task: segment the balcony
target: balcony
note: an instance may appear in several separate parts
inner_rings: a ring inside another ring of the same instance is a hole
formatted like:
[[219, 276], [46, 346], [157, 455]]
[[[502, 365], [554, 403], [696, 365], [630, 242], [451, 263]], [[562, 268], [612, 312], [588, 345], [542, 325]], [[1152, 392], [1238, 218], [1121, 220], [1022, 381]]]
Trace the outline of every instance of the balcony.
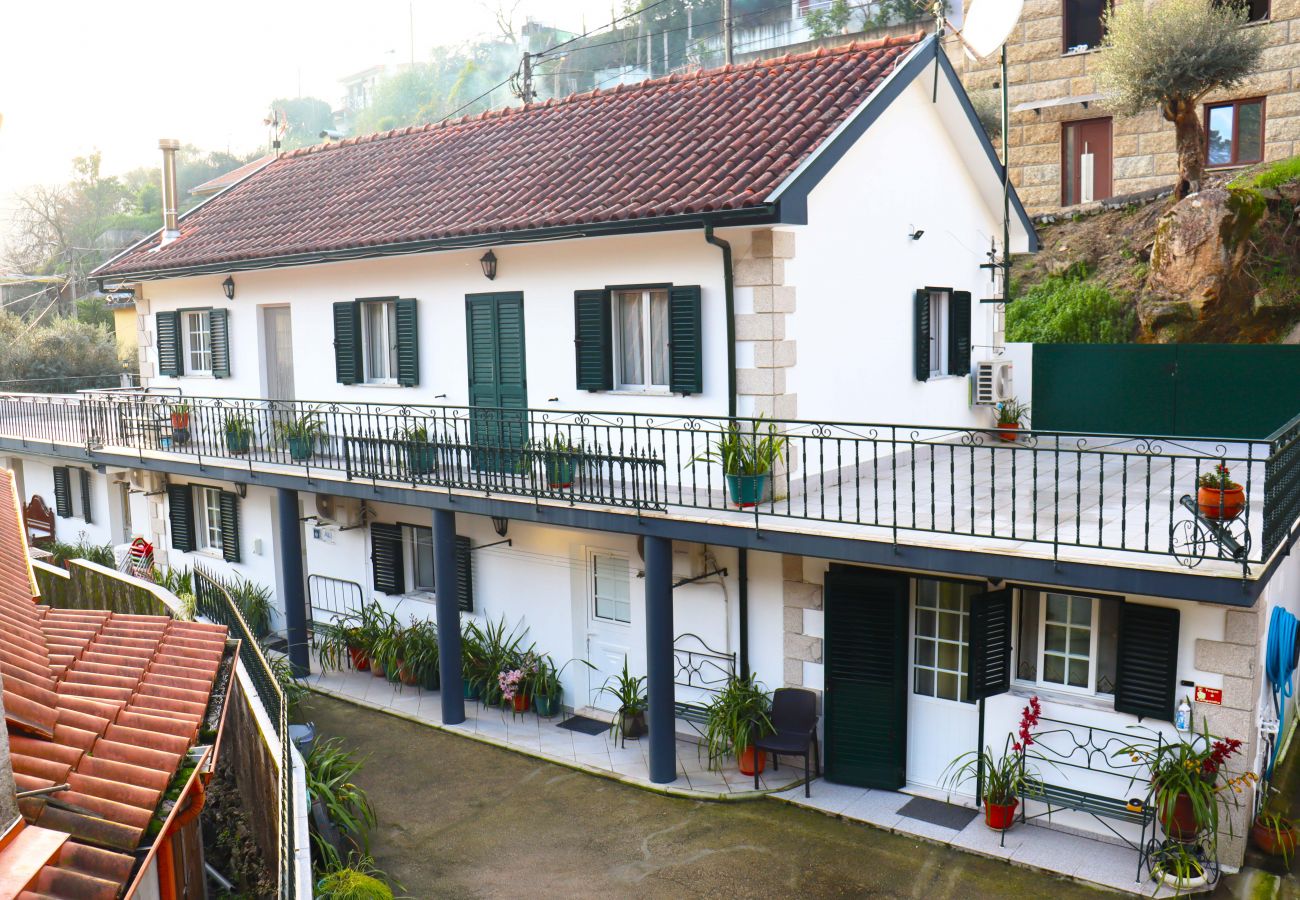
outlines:
[[[266, 472], [309, 474], [316, 482], [357, 481], [739, 527], [1051, 559], [1250, 578], [1287, 542], [1300, 513], [1300, 416], [1264, 440], [1246, 441], [1027, 431], [1011, 442], [991, 430], [886, 424], [756, 420], [509, 409], [185, 397], [126, 390], [63, 395], [0, 394], [0, 440], [13, 449], [41, 445], [133, 457], [139, 461], [174, 459]], [[719, 438], [729, 435], [747, 444], [775, 437], [783, 449], [753, 505], [737, 506], [716, 457]], [[1245, 491], [1246, 507], [1228, 521], [1196, 511], [1196, 480], [1223, 464]]]

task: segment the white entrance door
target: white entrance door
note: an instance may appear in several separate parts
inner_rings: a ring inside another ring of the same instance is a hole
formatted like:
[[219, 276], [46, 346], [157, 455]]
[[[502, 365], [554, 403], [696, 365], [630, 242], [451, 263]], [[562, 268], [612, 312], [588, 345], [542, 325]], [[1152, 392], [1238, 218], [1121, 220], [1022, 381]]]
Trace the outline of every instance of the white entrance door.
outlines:
[[292, 337], [290, 308], [286, 306], [269, 306], [263, 308], [263, 318], [266, 376], [266, 396], [271, 399], [294, 399], [295, 395], [292, 349]]
[[632, 651], [633, 639], [630, 564], [628, 558], [600, 551], [592, 551], [588, 558], [587, 634], [587, 658], [595, 668], [589, 670], [589, 703], [598, 708], [616, 712], [618, 701], [601, 687], [621, 673], [626, 658], [629, 662], [629, 670], [634, 675], [639, 675], [637, 654]]
[[[909, 786], [923, 789], [941, 789], [945, 769], [958, 754], [975, 749], [978, 728], [977, 707], [963, 701], [966, 696], [969, 646], [970, 597], [985, 589], [978, 585], [918, 578], [913, 580], [911, 607], [909, 669], [910, 675], [907, 732], [907, 781]], [[963, 786], [962, 792], [974, 793], [974, 787]]]

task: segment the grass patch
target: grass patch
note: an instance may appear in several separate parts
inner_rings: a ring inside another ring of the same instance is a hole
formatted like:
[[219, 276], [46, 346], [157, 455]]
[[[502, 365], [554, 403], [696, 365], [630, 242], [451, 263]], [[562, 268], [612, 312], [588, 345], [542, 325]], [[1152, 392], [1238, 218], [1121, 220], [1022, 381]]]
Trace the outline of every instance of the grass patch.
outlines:
[[1123, 343], [1131, 340], [1136, 329], [1136, 313], [1129, 303], [1115, 296], [1104, 285], [1087, 280], [1078, 269], [1063, 275], [1053, 276], [1029, 288], [1008, 306], [1006, 318], [1006, 340], [1014, 342], [1062, 343]]
[[1300, 180], [1300, 156], [1295, 156], [1287, 159], [1280, 160], [1261, 171], [1243, 174], [1232, 181], [1229, 186], [1233, 188], [1274, 189], [1283, 185]]

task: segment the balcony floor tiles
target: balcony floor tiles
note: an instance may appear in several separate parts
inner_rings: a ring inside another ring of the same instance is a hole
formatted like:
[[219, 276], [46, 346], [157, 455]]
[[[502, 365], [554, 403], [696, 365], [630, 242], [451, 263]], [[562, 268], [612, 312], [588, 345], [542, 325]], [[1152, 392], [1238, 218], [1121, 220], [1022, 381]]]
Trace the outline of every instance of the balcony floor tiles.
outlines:
[[[311, 688], [356, 703], [480, 739], [558, 763], [608, 775], [645, 787], [670, 788], [674, 793], [708, 799], [753, 795], [753, 777], [740, 774], [730, 762], [721, 772], [708, 769], [707, 758], [699, 744], [680, 735], [677, 742], [678, 778], [668, 785], [655, 785], [649, 781], [648, 746], [644, 741], [628, 740], [623, 748], [607, 734], [587, 735], [558, 728], [563, 716], [544, 720], [533, 713], [515, 714], [465, 701], [466, 722], [453, 726], [442, 726], [440, 694], [392, 684], [369, 673], [349, 670], [322, 672], [313, 658], [313, 674], [307, 679]], [[783, 767], [779, 773], [770, 769], [760, 779], [760, 791], [771, 791], [787, 787], [802, 780], [802, 767]]]

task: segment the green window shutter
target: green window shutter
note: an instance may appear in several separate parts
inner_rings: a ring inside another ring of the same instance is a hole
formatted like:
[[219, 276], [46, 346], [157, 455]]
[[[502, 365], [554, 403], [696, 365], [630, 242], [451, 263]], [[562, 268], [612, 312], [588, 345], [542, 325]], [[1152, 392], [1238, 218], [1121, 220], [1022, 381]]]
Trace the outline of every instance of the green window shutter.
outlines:
[[1173, 720], [1177, 683], [1177, 664], [1180, 614], [1177, 609], [1124, 602], [1120, 606], [1114, 710], [1165, 721]]
[[71, 517], [70, 488], [70, 473], [68, 467], [55, 467], [53, 471], [56, 514], [60, 517]]
[[222, 538], [222, 554], [225, 561], [235, 563], [241, 562], [240, 544], [240, 531], [238, 498], [235, 493], [223, 491], [219, 494], [220, 516], [220, 530]]
[[916, 381], [927, 382], [930, 376], [930, 354], [929, 345], [931, 331], [929, 290], [919, 289], [914, 294], [914, 374]]
[[191, 552], [196, 549], [195, 532], [193, 521], [193, 504], [192, 489], [190, 485], [168, 485], [169, 515], [171, 530], [171, 543], [173, 548], [183, 552]]
[[159, 372], [163, 376], [178, 376], [182, 375], [181, 364], [180, 313], [174, 311], [157, 313], [155, 323]]
[[611, 308], [609, 292], [602, 290], [581, 290], [574, 293], [576, 380], [578, 389], [590, 391], [611, 390], [613, 385], [612, 340]]
[[404, 575], [404, 563], [402, 545], [402, 526], [382, 523], [372, 523], [371, 528], [373, 585], [375, 589], [386, 594], [401, 594], [405, 592]]
[[702, 355], [701, 294], [699, 286], [675, 286], [669, 289], [669, 371], [670, 390], [675, 393], [693, 394], [702, 392]]
[[972, 702], [1009, 692], [1012, 673], [1012, 589], [1004, 588], [974, 595], [971, 599], [967, 699]]
[[85, 469], [79, 469], [81, 498], [82, 502], [82, 518], [88, 524], [92, 524], [91, 489], [91, 474], [89, 470]]
[[336, 379], [338, 383], [349, 385], [361, 381], [361, 335], [360, 304], [354, 300], [333, 303], [334, 337], [334, 348], [336, 368]]
[[948, 371], [950, 375], [968, 375], [970, 371], [971, 347], [971, 293], [964, 291], [952, 291], [949, 297], [949, 326]]
[[457, 581], [456, 585], [459, 609], [465, 612], [473, 612], [473, 593], [472, 560], [471, 554], [472, 546], [470, 538], [461, 536], [455, 536], [455, 564]]
[[230, 364], [229, 342], [228, 309], [213, 309], [209, 311], [210, 321], [210, 342], [212, 362], [212, 373], [215, 378], [229, 378], [231, 373]]
[[395, 312], [397, 336], [397, 377], [399, 385], [409, 387], [419, 385], [419, 349], [417, 311], [417, 301], [413, 299], [400, 299], [395, 302]]

